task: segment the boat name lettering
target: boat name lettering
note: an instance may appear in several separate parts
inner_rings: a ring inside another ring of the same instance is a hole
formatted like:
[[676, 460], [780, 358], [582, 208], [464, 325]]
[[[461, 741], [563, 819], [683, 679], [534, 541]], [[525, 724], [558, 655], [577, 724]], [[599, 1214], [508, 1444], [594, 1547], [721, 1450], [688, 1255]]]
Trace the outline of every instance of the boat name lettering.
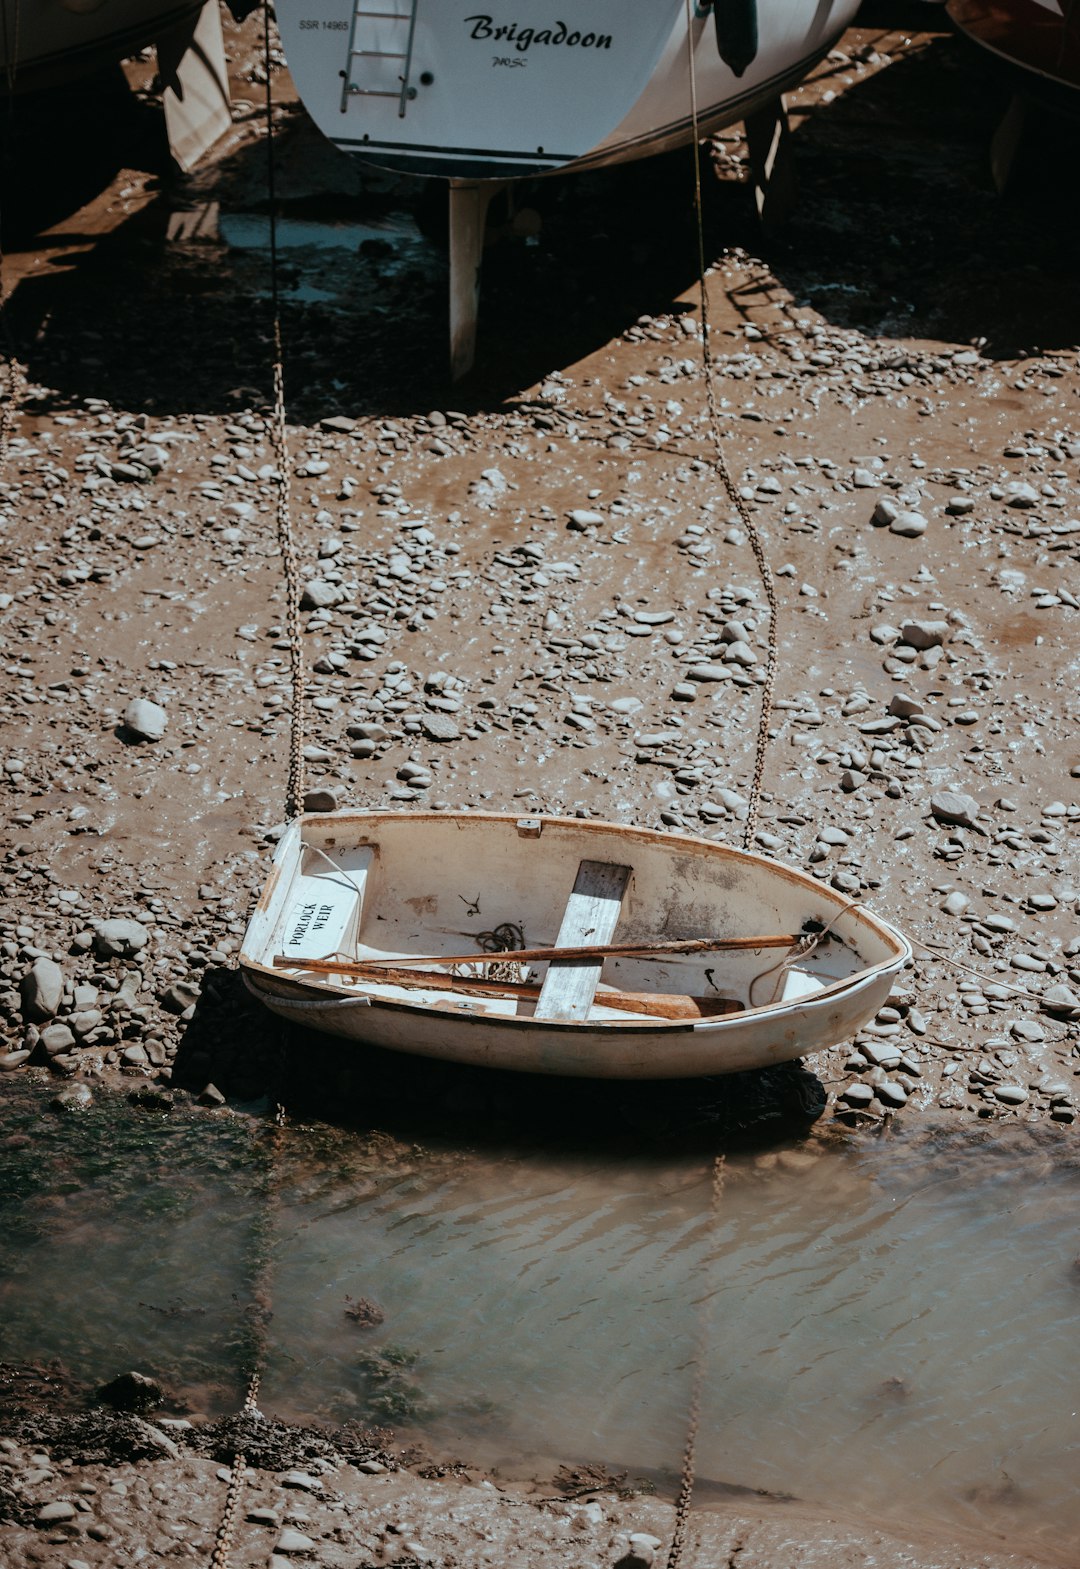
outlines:
[[334, 911], [334, 906], [330, 904], [320, 905], [316, 902], [303, 904], [288, 942], [288, 947], [294, 947], [302, 943], [310, 930], [316, 932], [323, 930]]
[[517, 53], [522, 54], [532, 47], [542, 45], [564, 45], [572, 47], [611, 49], [613, 35], [594, 32], [571, 31], [562, 20], [550, 28], [519, 27], [517, 23], [495, 25], [492, 15], [476, 14], [464, 18], [466, 24], [472, 24], [469, 36], [474, 40], [502, 40], [513, 44]]

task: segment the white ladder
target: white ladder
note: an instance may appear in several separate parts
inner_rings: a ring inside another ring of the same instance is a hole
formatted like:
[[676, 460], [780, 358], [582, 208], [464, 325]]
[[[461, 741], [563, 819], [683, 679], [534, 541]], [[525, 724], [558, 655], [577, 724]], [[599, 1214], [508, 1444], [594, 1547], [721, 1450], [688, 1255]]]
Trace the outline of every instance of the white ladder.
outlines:
[[[418, 0], [383, 0], [383, 8], [376, 9], [360, 0], [354, 0], [347, 59], [343, 77], [341, 112], [346, 113], [349, 97], [362, 96], [399, 98], [399, 117], [404, 118], [408, 101], [416, 97], [416, 89], [409, 84]], [[401, 68], [397, 78], [400, 86], [364, 85], [354, 78], [366, 64], [372, 73], [368, 80], [389, 81], [389, 77], [379, 78], [380, 62], [400, 61]], [[359, 47], [365, 24], [372, 24], [371, 42], [377, 47]], [[385, 42], [404, 43], [404, 48], [382, 48]], [[403, 8], [389, 9], [394, 3]]]

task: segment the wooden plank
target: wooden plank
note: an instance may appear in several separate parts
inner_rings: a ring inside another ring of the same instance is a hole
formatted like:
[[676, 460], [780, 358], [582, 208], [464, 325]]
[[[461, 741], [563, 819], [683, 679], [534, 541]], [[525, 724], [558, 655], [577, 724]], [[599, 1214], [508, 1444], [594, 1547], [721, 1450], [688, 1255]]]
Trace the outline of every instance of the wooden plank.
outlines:
[[[317, 967], [329, 973], [336, 971], [377, 976], [384, 966], [401, 967], [415, 965], [435, 966], [490, 962], [503, 958], [522, 963], [543, 962], [559, 959], [580, 958], [690, 956], [707, 952], [752, 951], [774, 948], [793, 948], [806, 941], [806, 934], [770, 934], [735, 938], [677, 939], [663, 941], [617, 944], [589, 944], [566, 948], [552, 947], [494, 952], [483, 950], [451, 955], [395, 955], [387, 958], [371, 957], [362, 959], [325, 961]], [[283, 955], [274, 955], [274, 967], [291, 967], [291, 961]]]
[[[470, 976], [455, 976], [439, 971], [423, 971], [386, 967], [373, 974], [365, 973], [363, 965], [353, 967], [342, 961], [332, 962], [313, 960], [293, 962], [289, 967], [297, 972], [354, 976], [360, 984], [382, 984], [475, 997], [539, 999], [542, 987], [534, 983], [489, 980]], [[697, 1020], [741, 1011], [741, 1005], [733, 999], [661, 993], [636, 993], [607, 989], [596, 993], [595, 1002], [616, 1011], [675, 1020]]]
[[[633, 868], [624, 865], [584, 860], [580, 864], [574, 886], [565, 910], [556, 943], [556, 948], [573, 947], [585, 944], [603, 945], [610, 942], [620, 917], [622, 902]], [[578, 1021], [586, 1020], [600, 980], [603, 964], [602, 958], [563, 958], [552, 960], [544, 980], [535, 1012], [536, 1019]]]

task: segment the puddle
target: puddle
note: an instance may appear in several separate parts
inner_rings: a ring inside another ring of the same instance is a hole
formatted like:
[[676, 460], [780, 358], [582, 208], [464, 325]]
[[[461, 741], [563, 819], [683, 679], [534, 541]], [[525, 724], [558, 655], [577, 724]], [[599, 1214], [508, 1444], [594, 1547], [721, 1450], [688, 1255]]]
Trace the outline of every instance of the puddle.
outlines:
[[[407, 212], [390, 211], [368, 220], [357, 219], [320, 221], [309, 217], [279, 217], [276, 226], [276, 244], [285, 264], [278, 276], [283, 296], [303, 304], [333, 304], [351, 308], [358, 289], [414, 278], [429, 281], [444, 279], [447, 262], [421, 233], [414, 218]], [[220, 238], [232, 252], [257, 257], [260, 269], [267, 268], [270, 244], [270, 222], [266, 214], [237, 212], [221, 214], [218, 221]]]
[[[520, 1468], [560, 1460], [601, 1461], [667, 1487], [679, 1468], [702, 1302], [709, 1319], [708, 1375], [697, 1461], [703, 1501], [718, 1482], [906, 1525], [983, 1528], [1055, 1549], [1080, 1541], [1074, 1327], [1080, 1287], [1075, 1226], [1080, 1169], [1025, 1143], [954, 1135], [936, 1142], [899, 1137], [816, 1156], [732, 1157], [716, 1232], [708, 1224], [708, 1179], [702, 1157], [633, 1159], [602, 1153], [385, 1150], [344, 1131], [288, 1129], [278, 1169], [271, 1363], [262, 1382], [261, 1406], [280, 1418], [388, 1422], [452, 1455]], [[31, 1113], [0, 1142], [4, 1356], [12, 1361], [58, 1357], [80, 1378], [99, 1381], [133, 1365], [167, 1380], [202, 1410], [227, 1411], [236, 1400], [259, 1167], [257, 1129], [243, 1121], [124, 1115], [94, 1109], [82, 1120], [36, 1122], [33, 1145], [23, 1142]]]

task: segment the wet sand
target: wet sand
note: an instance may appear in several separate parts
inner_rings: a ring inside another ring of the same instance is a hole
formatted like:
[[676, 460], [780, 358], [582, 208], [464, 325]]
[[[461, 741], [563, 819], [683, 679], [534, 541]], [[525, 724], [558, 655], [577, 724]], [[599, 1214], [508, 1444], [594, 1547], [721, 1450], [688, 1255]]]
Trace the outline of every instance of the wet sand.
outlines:
[[[887, 1130], [893, 1118], [1034, 1125], [1048, 1140], [1074, 1140], [1080, 885], [1075, 861], [1080, 433], [1076, 236], [1051, 174], [1072, 131], [1043, 127], [1015, 192], [999, 199], [987, 178], [987, 143], [1001, 105], [941, 33], [922, 31], [923, 8], [855, 29], [794, 102], [801, 203], [780, 238], [756, 233], [738, 133], [724, 133], [706, 203], [709, 303], [727, 459], [765, 536], [781, 596], [780, 669], [757, 847], [815, 871], [969, 967], [960, 971], [924, 949], [870, 1032], [804, 1063], [814, 1094], [783, 1081], [736, 1096], [718, 1131], [769, 1139]], [[545, 224], [537, 245], [501, 245], [486, 263], [478, 372], [462, 387], [444, 382], [445, 282], [431, 214], [408, 181], [365, 177], [318, 141], [278, 76], [281, 218], [299, 229], [282, 257], [293, 518], [305, 581], [308, 783], [338, 801], [581, 813], [740, 840], [768, 627], [752, 553], [710, 467], [687, 156], [531, 191]], [[2, 760], [14, 841], [5, 858], [4, 1070], [36, 1079], [44, 1100], [119, 1092], [251, 1103], [277, 1084], [277, 1039], [242, 994], [231, 964], [284, 810], [289, 683], [268, 427], [270, 364], [266, 252], [236, 243], [237, 224], [265, 212], [265, 140], [257, 130], [254, 27], [230, 32], [238, 126], [205, 167], [183, 183], [166, 178], [152, 100], [115, 98], [101, 145], [70, 143], [67, 181], [46, 180], [47, 137], [28, 138], [23, 197], [8, 201], [5, 270], [11, 328], [28, 377], [0, 482], [4, 535]], [[603, 1500], [597, 1521], [400, 1474], [366, 1480], [334, 1477], [371, 1539], [394, 1512], [412, 1514], [433, 1562], [615, 1562], [615, 1529], [671, 1530], [666, 1504]], [[736, 1519], [723, 1505], [695, 1562], [896, 1561], [968, 1564], [972, 1548], [900, 1544], [855, 1526]], [[314, 1047], [290, 1065], [286, 1105], [319, 1107], [375, 1082], [375, 1115], [421, 1127], [443, 1092], [404, 1104], [394, 1067], [368, 1069]], [[221, 1505], [189, 1459], [146, 1466], [137, 1508], [192, 1488], [193, 1543]], [[115, 1548], [19, 1535], [27, 1562], [114, 1562]], [[60, 969], [57, 1006], [28, 1005], [24, 977], [42, 959]], [[140, 740], [121, 716], [138, 699], [165, 710], [161, 738]], [[320, 1535], [319, 1562], [353, 1562], [356, 1551]], [[482, 1121], [489, 1104], [471, 1081], [457, 1092]], [[252, 1538], [236, 1561], [264, 1562], [270, 1543]], [[109, 948], [101, 921], [136, 923]], [[115, 1529], [147, 1533], [149, 1515], [131, 1513]]]

